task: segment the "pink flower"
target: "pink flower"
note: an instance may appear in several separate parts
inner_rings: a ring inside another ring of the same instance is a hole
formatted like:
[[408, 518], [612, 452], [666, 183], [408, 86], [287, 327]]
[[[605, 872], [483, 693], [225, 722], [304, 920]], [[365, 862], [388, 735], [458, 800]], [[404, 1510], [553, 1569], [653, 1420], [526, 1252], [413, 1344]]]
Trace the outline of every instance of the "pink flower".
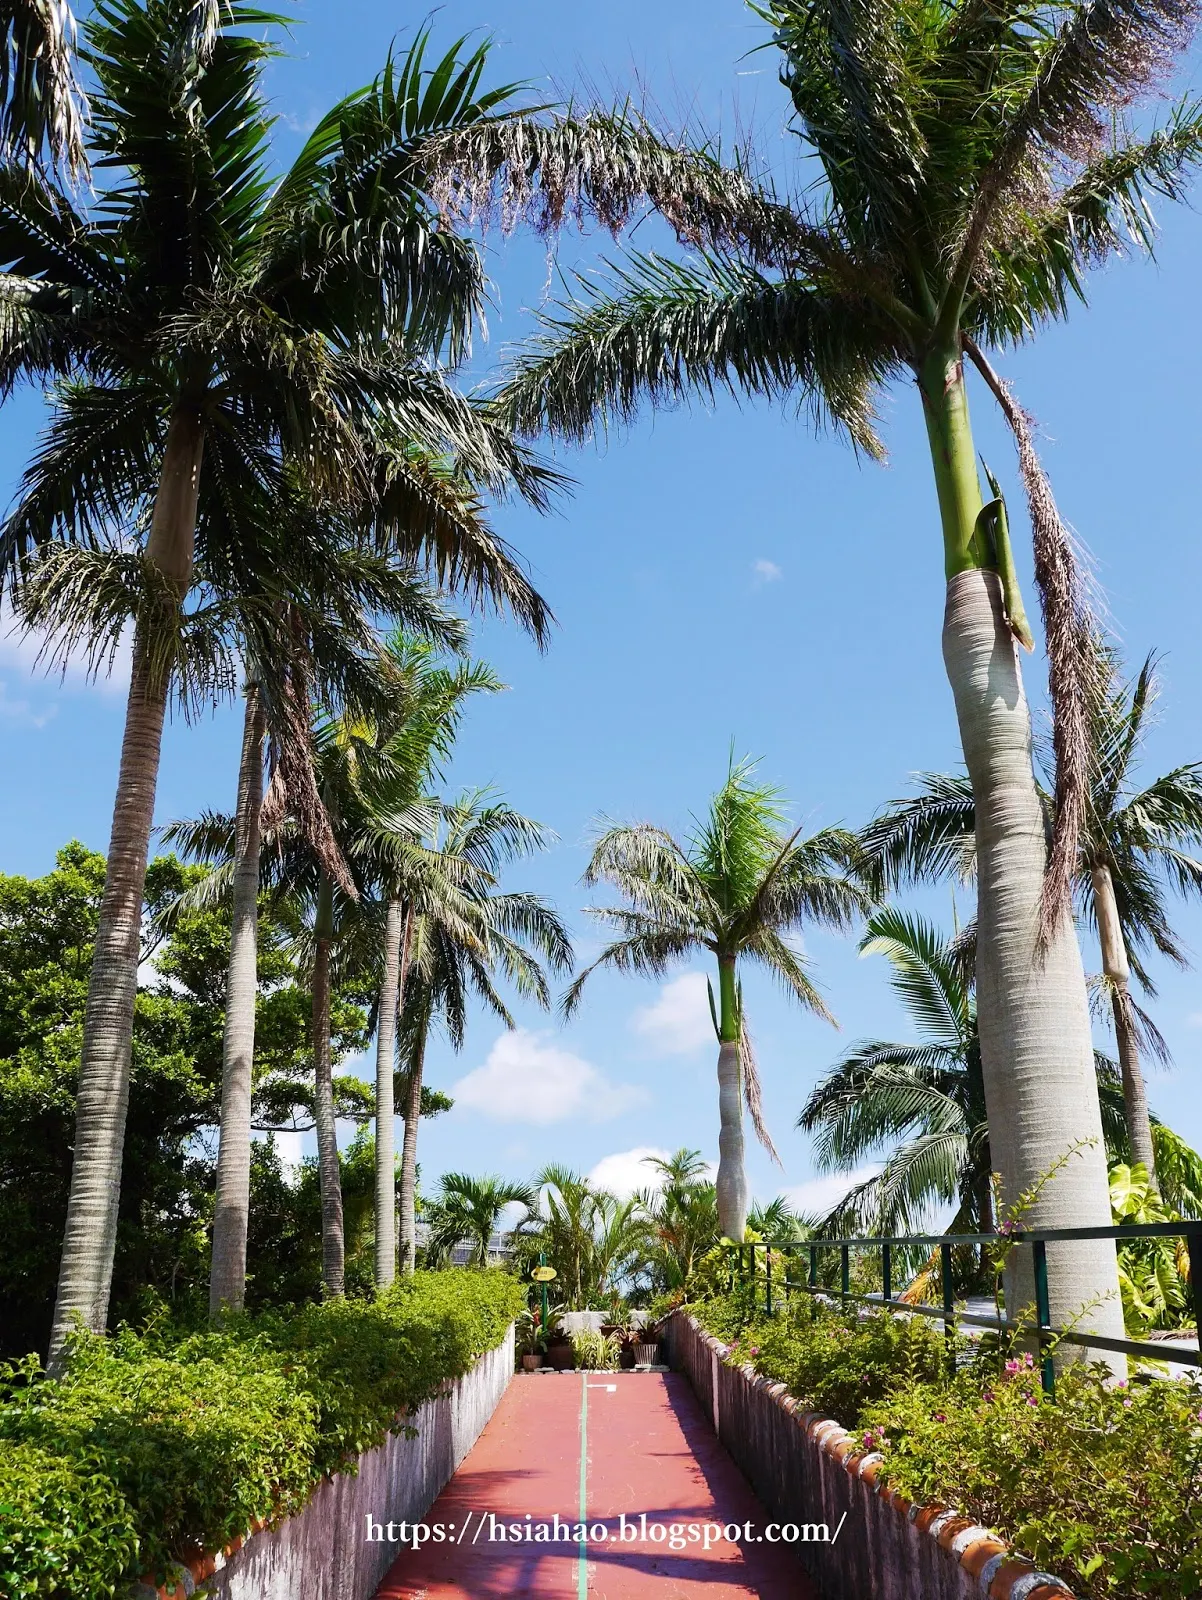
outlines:
[[1026, 1368], [1030, 1369], [1034, 1367], [1034, 1358], [1031, 1352], [1024, 1352], [1023, 1359], [1023, 1363]]
[[1124, 1408], [1131, 1408], [1133, 1405], [1133, 1401], [1130, 1399], [1124, 1399], [1123, 1404]]
[[993, 1403], [995, 1399], [995, 1395], [993, 1389], [988, 1389], [983, 1392], [983, 1398], [986, 1403]]
[[1036, 1407], [1040, 1404], [1038, 1399], [1035, 1395], [1031, 1394], [1027, 1396], [1027, 1402], [1030, 1407]]
[[1020, 1371], [1021, 1365], [1018, 1360], [1008, 1359], [1005, 1363], [1005, 1369], [1006, 1373], [1011, 1375], [1016, 1374]]
[[750, 1353], [753, 1357], [759, 1354], [759, 1347], [752, 1346], [750, 1349]]
[[946, 1414], [941, 1412], [932, 1413], [932, 1419], [939, 1423], [945, 1423], [947, 1420]]

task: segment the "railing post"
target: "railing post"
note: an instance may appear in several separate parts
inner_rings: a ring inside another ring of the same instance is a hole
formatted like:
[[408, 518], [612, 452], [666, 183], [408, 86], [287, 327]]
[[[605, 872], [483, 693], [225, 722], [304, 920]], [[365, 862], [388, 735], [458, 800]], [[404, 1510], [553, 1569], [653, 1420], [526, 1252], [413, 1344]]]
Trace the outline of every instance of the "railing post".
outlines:
[[794, 1253], [794, 1247], [786, 1245], [783, 1251], [783, 1283], [786, 1311], [787, 1315], [791, 1302], [790, 1260]]
[[1054, 1359], [1047, 1351], [1041, 1331], [1051, 1327], [1049, 1284], [1048, 1280], [1046, 1242], [1040, 1238], [1032, 1242], [1037, 1321], [1040, 1332], [1038, 1343], [1041, 1362], [1041, 1379], [1044, 1392], [1050, 1396], [1054, 1395], [1055, 1385]]
[[773, 1314], [772, 1281], [771, 1248], [770, 1243], [765, 1242], [766, 1284], [766, 1313], [770, 1318]]
[[1196, 1333], [1199, 1343], [1200, 1352], [1202, 1352], [1202, 1227], [1193, 1227], [1185, 1234], [1190, 1280], [1190, 1294]]
[[[811, 1290], [815, 1290], [818, 1282], [817, 1247], [812, 1244], [809, 1248], [809, 1261], [808, 1280]], [[810, 1320], [814, 1321], [818, 1314], [817, 1297], [815, 1293], [810, 1294]]]
[[943, 1243], [940, 1247], [943, 1314], [948, 1363], [954, 1377], [955, 1371], [955, 1317], [952, 1268], [952, 1246], [948, 1243]]
[[850, 1292], [850, 1247], [845, 1243], [841, 1248], [841, 1288], [842, 1294], [845, 1298]]
[[891, 1245], [887, 1242], [882, 1245], [883, 1300], [887, 1303], [892, 1300], [892, 1278], [891, 1255]]

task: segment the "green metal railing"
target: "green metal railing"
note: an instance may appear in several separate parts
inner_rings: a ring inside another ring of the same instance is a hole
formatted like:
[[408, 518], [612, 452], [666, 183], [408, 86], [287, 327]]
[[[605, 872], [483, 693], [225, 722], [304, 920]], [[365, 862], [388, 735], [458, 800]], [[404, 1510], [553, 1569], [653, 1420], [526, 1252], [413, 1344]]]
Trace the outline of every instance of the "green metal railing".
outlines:
[[[1202, 1338], [1199, 1351], [1152, 1341], [1135, 1341], [1056, 1327], [1051, 1324], [1047, 1252], [1048, 1243], [1098, 1240], [1131, 1241], [1158, 1237], [1185, 1238], [1188, 1256], [1190, 1302], [1195, 1333], [1202, 1327], [1202, 1220], [1112, 1226], [1103, 1228], [1030, 1229], [990, 1233], [755, 1242], [728, 1246], [732, 1259], [732, 1276], [764, 1287], [765, 1311], [771, 1316], [782, 1291], [786, 1300], [795, 1292], [879, 1306], [894, 1304], [906, 1312], [939, 1320], [944, 1324], [950, 1361], [954, 1366], [957, 1325], [975, 1326], [1036, 1339], [1042, 1352], [1041, 1373], [1044, 1390], [1054, 1393], [1055, 1373], [1049, 1347], [1059, 1342], [1135, 1357], [1202, 1367]], [[955, 1308], [952, 1250], [958, 1246], [999, 1246], [1032, 1248], [1036, 1325], [1031, 1327]], [[893, 1290], [894, 1251], [916, 1247], [939, 1247], [941, 1304], [934, 1306], [898, 1301]], [[880, 1251], [883, 1292], [870, 1295], [851, 1291], [851, 1252]], [[840, 1288], [819, 1283], [819, 1252], [840, 1251]], [[808, 1252], [808, 1271], [805, 1281], [789, 1277], [790, 1265], [804, 1252]], [[783, 1273], [774, 1283], [773, 1253], [783, 1257]], [[757, 1271], [755, 1252], [765, 1251], [763, 1272]]]

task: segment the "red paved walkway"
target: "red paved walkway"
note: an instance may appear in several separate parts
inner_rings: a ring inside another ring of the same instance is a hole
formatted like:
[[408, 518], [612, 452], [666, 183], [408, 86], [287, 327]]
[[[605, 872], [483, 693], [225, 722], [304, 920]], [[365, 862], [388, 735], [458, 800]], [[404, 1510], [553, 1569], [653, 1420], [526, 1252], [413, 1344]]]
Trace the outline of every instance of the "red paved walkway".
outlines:
[[[792, 1551], [762, 1541], [766, 1515], [727, 1453], [715, 1438], [686, 1381], [676, 1374], [592, 1374], [516, 1377], [474, 1449], [426, 1517], [427, 1526], [443, 1525], [445, 1541], [403, 1551], [377, 1593], [377, 1600], [636, 1600], [648, 1595], [669, 1600], [818, 1600]], [[698, 1525], [700, 1539], [674, 1551], [649, 1535], [653, 1525]], [[710, 1534], [711, 1548], [704, 1550], [703, 1524], [748, 1524], [753, 1539], [734, 1543]], [[554, 1534], [557, 1515], [562, 1536], [550, 1543], [525, 1539], [525, 1525]], [[630, 1531], [640, 1532], [644, 1513], [649, 1537], [619, 1542], [622, 1514]], [[585, 1521], [593, 1534], [584, 1550], [576, 1538], [583, 1503]], [[521, 1542], [502, 1541], [500, 1529], [521, 1524]], [[597, 1541], [602, 1524], [609, 1538]]]

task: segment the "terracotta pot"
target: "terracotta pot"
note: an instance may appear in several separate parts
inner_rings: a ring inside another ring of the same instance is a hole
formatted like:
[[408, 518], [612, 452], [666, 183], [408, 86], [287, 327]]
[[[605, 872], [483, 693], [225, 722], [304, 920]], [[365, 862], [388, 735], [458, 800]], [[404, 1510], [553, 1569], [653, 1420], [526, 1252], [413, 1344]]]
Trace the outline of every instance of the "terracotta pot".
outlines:
[[536, 1371], [541, 1367], [543, 1360], [542, 1354], [538, 1352], [532, 1352], [522, 1354], [522, 1366], [525, 1371]]
[[558, 1371], [572, 1370], [575, 1366], [575, 1355], [570, 1343], [551, 1345], [548, 1349], [546, 1359], [549, 1365]]

